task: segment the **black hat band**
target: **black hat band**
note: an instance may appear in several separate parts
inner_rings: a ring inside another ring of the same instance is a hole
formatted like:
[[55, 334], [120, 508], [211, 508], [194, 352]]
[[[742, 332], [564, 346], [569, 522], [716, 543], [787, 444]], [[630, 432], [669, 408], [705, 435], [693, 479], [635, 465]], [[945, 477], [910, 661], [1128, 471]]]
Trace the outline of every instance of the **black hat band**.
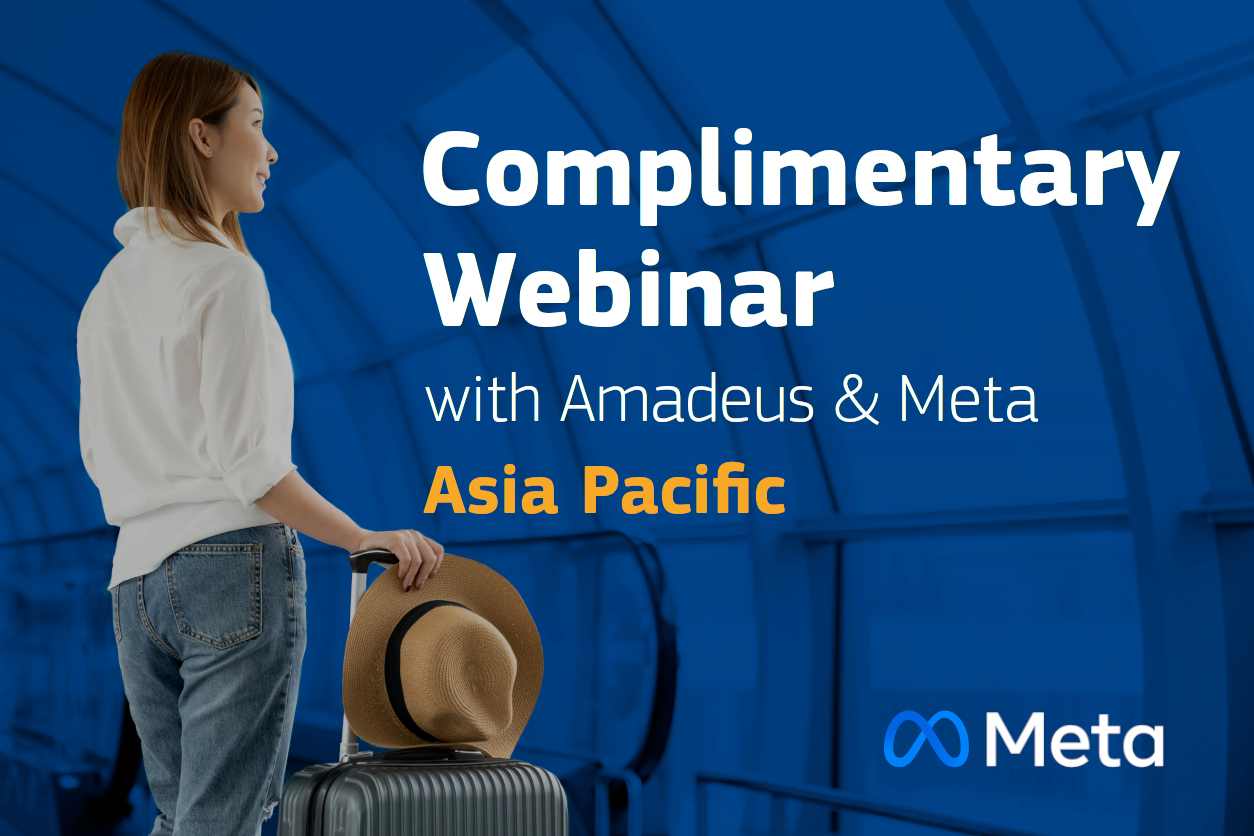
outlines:
[[453, 606], [469, 609], [462, 604], [446, 600], [430, 600], [412, 609], [401, 619], [391, 633], [386, 649], [384, 673], [387, 695], [392, 708], [398, 719], [408, 730], [421, 739], [430, 743], [439, 743], [444, 742], [420, 728], [410, 715], [405, 703], [400, 670], [400, 654], [402, 642], [410, 628], [423, 616], [434, 609], [444, 606]]

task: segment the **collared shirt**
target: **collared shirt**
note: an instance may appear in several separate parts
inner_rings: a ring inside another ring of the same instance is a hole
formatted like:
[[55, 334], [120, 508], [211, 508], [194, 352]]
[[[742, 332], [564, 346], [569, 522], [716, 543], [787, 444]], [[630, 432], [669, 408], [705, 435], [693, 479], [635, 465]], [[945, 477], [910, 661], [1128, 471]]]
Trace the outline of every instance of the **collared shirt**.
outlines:
[[215, 230], [223, 245], [172, 239], [161, 231], [154, 211], [140, 206], [118, 219], [113, 232], [124, 247], [109, 263], [84, 305], [77, 330], [77, 352], [81, 383], [80, 440], [83, 463], [100, 494], [106, 520], [120, 528], [109, 587], [156, 569], [172, 552], [212, 535], [278, 521], [253, 503], [290, 472], [294, 393], [292, 368], [286, 341], [273, 315], [264, 274], [253, 258], [235, 249]]

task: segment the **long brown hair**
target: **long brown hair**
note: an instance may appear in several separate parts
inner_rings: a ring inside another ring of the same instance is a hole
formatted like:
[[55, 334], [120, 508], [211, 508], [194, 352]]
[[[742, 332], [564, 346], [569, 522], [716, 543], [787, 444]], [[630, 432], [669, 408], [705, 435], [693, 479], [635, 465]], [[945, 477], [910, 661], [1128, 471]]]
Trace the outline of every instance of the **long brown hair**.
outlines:
[[[122, 195], [130, 209], [143, 206], [166, 210], [184, 229], [174, 230], [165, 212], [155, 211], [161, 230], [172, 237], [184, 237], [221, 245], [211, 230], [218, 226], [211, 214], [207, 187], [187, 126], [194, 117], [218, 127], [237, 100], [240, 81], [247, 83], [260, 95], [259, 86], [251, 75], [220, 60], [181, 52], [169, 52], [152, 59], [137, 75], [124, 105], [118, 160], [118, 180]], [[221, 230], [238, 250], [247, 253], [236, 211], [230, 211], [222, 221]]]

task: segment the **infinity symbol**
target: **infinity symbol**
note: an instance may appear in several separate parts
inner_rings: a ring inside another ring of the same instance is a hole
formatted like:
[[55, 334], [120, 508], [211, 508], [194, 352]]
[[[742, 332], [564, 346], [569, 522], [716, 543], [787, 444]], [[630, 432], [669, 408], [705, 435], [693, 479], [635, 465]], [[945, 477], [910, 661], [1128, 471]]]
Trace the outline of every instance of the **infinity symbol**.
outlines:
[[[925, 739], [929, 742], [942, 763], [950, 767], [960, 766], [967, 760], [969, 752], [969, 742], [967, 732], [963, 723], [954, 713], [946, 710], [939, 711], [928, 720], [915, 711], [907, 710], [901, 712], [893, 718], [887, 730], [884, 741], [884, 754], [889, 764], [895, 767], [903, 767], [912, 762], [921, 748]], [[948, 719], [953, 723], [958, 732], [960, 740], [960, 753], [955, 757], [949, 755], [933, 728], [939, 719]], [[907, 721], [912, 722], [922, 730], [906, 754], [900, 758], [895, 755], [894, 746], [896, 733], [900, 726]]]

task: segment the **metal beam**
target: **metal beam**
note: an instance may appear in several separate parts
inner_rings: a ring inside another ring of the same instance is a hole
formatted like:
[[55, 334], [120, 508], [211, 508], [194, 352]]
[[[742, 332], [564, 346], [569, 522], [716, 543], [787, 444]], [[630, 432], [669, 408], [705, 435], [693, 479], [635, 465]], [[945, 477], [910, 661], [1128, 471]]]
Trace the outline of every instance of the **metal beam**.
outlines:
[[[698, 803], [696, 836], [708, 836], [708, 784], [716, 783], [769, 794], [774, 802], [778, 799], [796, 800], [832, 808], [925, 825], [934, 828], [977, 836], [1032, 836], [1024, 831], [904, 806], [895, 803], [880, 801], [852, 792], [815, 785], [783, 782], [770, 777], [713, 773], [697, 773]], [[784, 830], [774, 826], [783, 822], [773, 821], [772, 836], [783, 836]]]
[[[699, 248], [701, 252], [732, 249], [824, 215], [852, 208], [863, 203], [857, 196], [856, 183], [853, 178], [846, 178], [847, 203], [832, 205], [826, 203], [828, 188], [815, 193], [813, 206], [789, 206], [764, 214], [737, 221], [712, 234]], [[992, 134], [999, 135], [999, 150], [1011, 150], [1019, 146], [1019, 141], [1008, 126], [995, 130], [987, 131], [953, 147], [965, 156], [979, 148], [981, 137]], [[913, 188], [915, 179], [912, 175], [902, 182], [903, 190]], [[948, 178], [948, 168], [942, 168], [937, 172], [938, 177]]]
[[49, 544], [55, 542], [72, 540], [85, 538], [100, 537], [110, 534], [116, 537], [119, 529], [115, 527], [106, 525], [88, 529], [52, 535], [0, 542], [0, 549], [19, 548], [29, 546]]
[[[800, 519], [795, 528], [783, 535], [815, 543], [886, 537], [975, 533], [986, 534], [1030, 530], [1120, 530], [1128, 527], [1128, 512], [1126, 499], [1111, 499], [1080, 502], [979, 509], [880, 515], [840, 515]], [[1200, 503], [1182, 508], [1184, 515], [1204, 515], [1211, 524], [1254, 524], [1254, 494], [1210, 494]], [[730, 522], [673, 526], [653, 530], [652, 535], [660, 542], [694, 539], [733, 539], [747, 537], [748, 528], [746, 523]], [[81, 531], [0, 543], [0, 549], [99, 535], [117, 531], [111, 525]]]
[[[1215, 743], [1237, 732], [1230, 719], [1230, 660], [1226, 657], [1221, 563], [1230, 547], [1220, 543], [1212, 528], [1182, 520], [1181, 507], [1215, 487], [1213, 462], [1242, 456], [1234, 434], [1221, 432], [1228, 410], [1219, 411], [1210, 391], [1199, 397], [1196, 382], [1215, 379], [1214, 358], [1206, 346], [1195, 298], [1170, 253], [1173, 231], [1164, 227], [1155, 235], [1132, 236], [1108, 213], [1075, 211], [1054, 205], [1050, 211], [1075, 278], [1105, 382], [1127, 493], [1127, 522], [1135, 563], [1142, 632], [1143, 713], [1175, 728], [1177, 770], [1169, 780], [1160, 775], [1142, 775], [1137, 830], [1143, 836], [1177, 833], [1220, 834], [1223, 830], [1230, 761], [1216, 754]], [[1148, 148], [1153, 142], [1138, 120], [1075, 124], [1059, 102], [1082, 102], [1109, 77], [1104, 48], [1087, 30], [1079, 7], [1059, 4], [1057, 27], [1024, 27], [1020, 7], [991, 0], [945, 0], [980, 62], [1023, 144], [1083, 155], [1084, 148]], [[1164, 281], [1150, 289], [1127, 268], [1129, 263], [1149, 264]], [[1249, 473], [1221, 472], [1223, 490], [1249, 490]], [[1071, 72], [1051, 73], [1048, 61], [1061, 54], [1077, 56]], [[1161, 403], [1182, 397], [1195, 401], [1193, 410], [1162, 410]]]
[[1090, 97], [1088, 106], [1074, 114], [1069, 121], [1074, 125], [1098, 124], [1108, 125], [1176, 102], [1213, 88], [1254, 74], [1254, 38], [1189, 61], [1161, 70], [1137, 76]]
[[1211, 525], [1230, 524], [1247, 524], [1254, 523], [1254, 492], [1233, 492], [1231, 493], [1215, 493], [1206, 495], [1201, 503], [1187, 506], [1183, 509], [1184, 513], [1193, 516], [1204, 516]]
[[263, 83], [268, 93], [272, 93], [285, 100], [292, 109], [313, 128], [315, 132], [341, 156], [348, 157], [353, 153], [348, 144], [323, 120], [319, 118], [283, 85], [279, 84], [273, 75], [261, 69], [259, 64], [249, 60], [201, 24], [165, 0], [147, 0], [148, 4], [160, 10], [198, 36], [211, 43], [241, 69], [247, 68]]
[[958, 510], [878, 515], [841, 515], [801, 519], [785, 536], [801, 539], [808, 543], [831, 542], [870, 538], [927, 535], [983, 534], [1037, 530], [1065, 530], [1122, 529], [1128, 527], [1128, 508], [1126, 499], [1112, 499], [1063, 503], [966, 510]]
[[107, 238], [100, 235], [92, 227], [41, 191], [22, 181], [5, 169], [0, 168], [0, 178], [36, 202], [44, 206], [94, 242], [111, 255], [121, 248], [119, 243], [111, 237]]
[[117, 138], [117, 131], [109, 124], [63, 95], [9, 64], [0, 61], [0, 72], [25, 85], [60, 105], [65, 109], [98, 129], [107, 136], [111, 138]]

